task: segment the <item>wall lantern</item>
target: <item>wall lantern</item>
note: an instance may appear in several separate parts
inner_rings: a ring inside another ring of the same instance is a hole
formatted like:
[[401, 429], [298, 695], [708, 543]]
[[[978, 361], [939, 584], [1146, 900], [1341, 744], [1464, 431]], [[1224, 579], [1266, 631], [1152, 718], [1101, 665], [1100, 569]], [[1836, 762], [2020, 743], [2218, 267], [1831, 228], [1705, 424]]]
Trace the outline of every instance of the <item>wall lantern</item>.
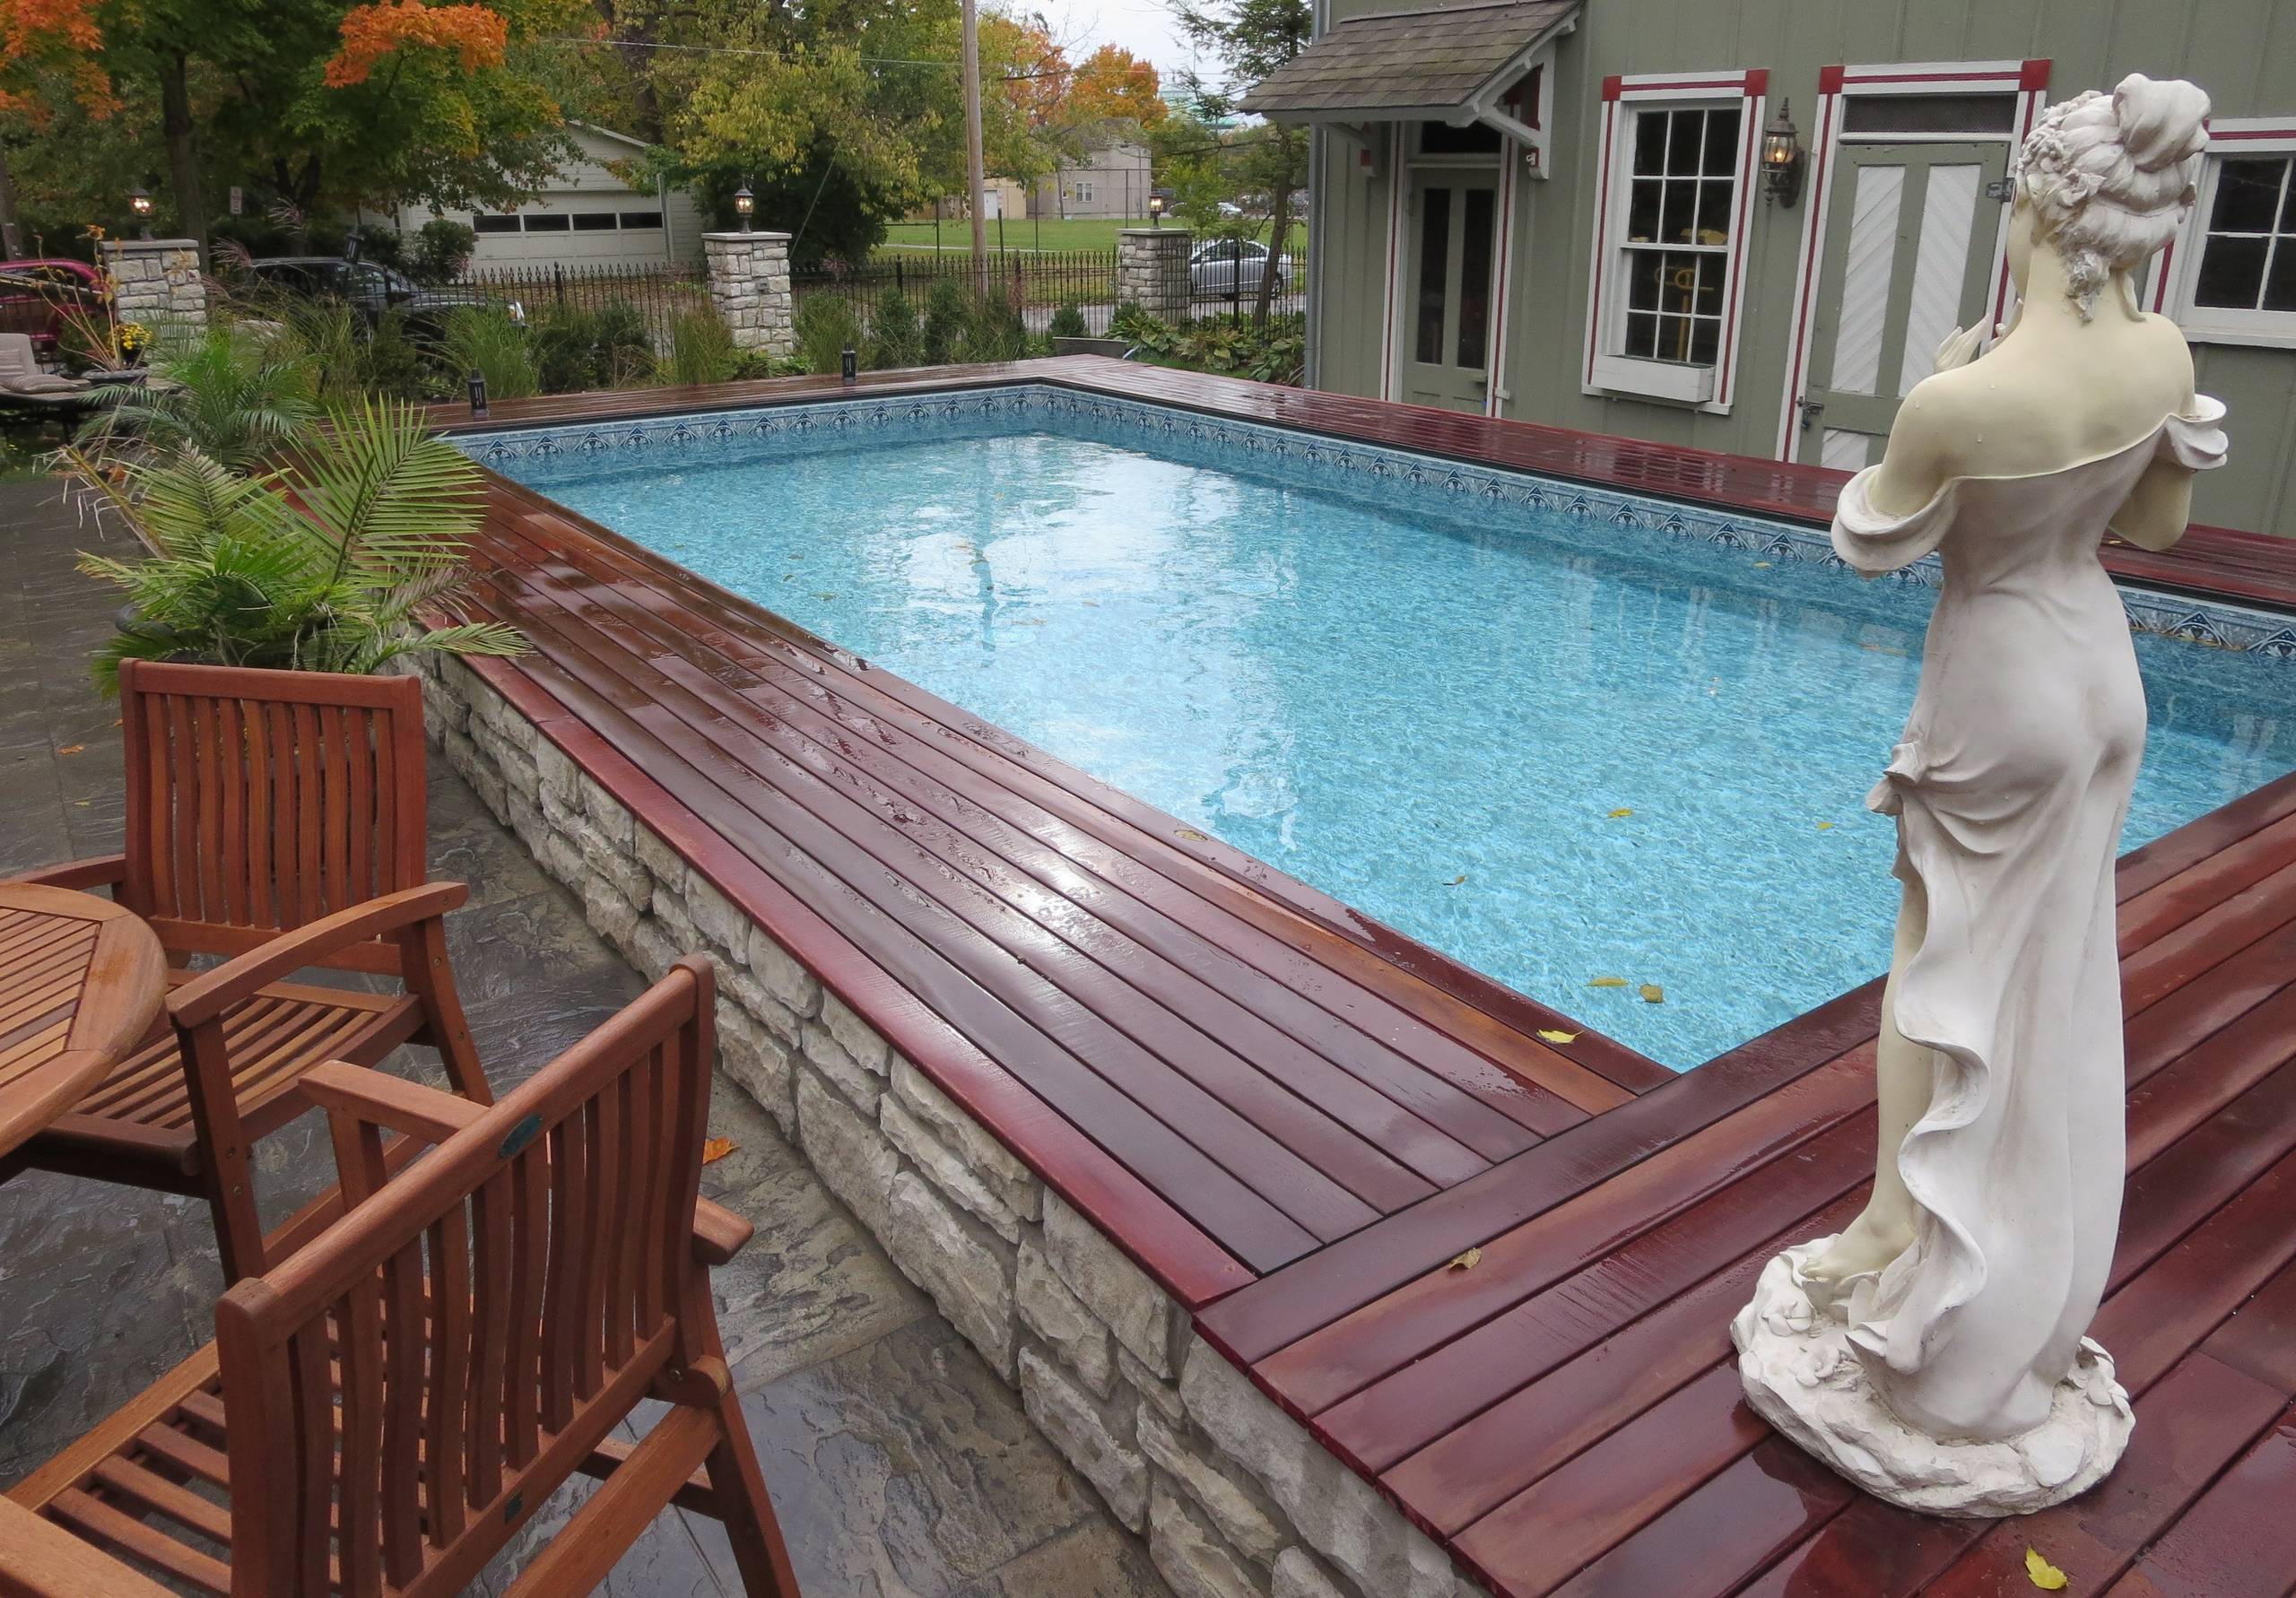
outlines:
[[741, 230], [745, 233], [751, 231], [755, 200], [745, 180], [733, 196], [734, 207], [740, 219]]
[[1782, 102], [1779, 110], [1765, 127], [1761, 145], [1761, 159], [1768, 195], [1782, 207], [1791, 207], [1797, 201], [1802, 187], [1806, 155], [1799, 143], [1798, 132], [1790, 117], [1790, 102]]
[[1161, 227], [1161, 220], [1169, 208], [1169, 195], [1165, 191], [1159, 190], [1150, 193], [1147, 204], [1152, 227]]
[[126, 197], [131, 210], [141, 227], [140, 237], [145, 240], [152, 237], [149, 225], [153, 211], [153, 201], [152, 195], [139, 185], [131, 188]]

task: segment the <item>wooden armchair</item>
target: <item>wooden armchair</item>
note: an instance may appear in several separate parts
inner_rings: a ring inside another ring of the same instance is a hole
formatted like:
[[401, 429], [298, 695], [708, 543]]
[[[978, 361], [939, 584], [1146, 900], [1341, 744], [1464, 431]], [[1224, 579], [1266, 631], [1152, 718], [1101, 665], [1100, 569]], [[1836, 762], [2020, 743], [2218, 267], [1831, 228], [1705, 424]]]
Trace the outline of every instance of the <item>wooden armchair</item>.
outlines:
[[[460, 1592], [553, 1491], [579, 1470], [604, 1481], [522, 1573], [510, 1591], [546, 1598], [589, 1592], [661, 1510], [674, 1502], [725, 1521], [745, 1586], [753, 1598], [797, 1598], [796, 1585], [721, 1350], [706, 1272], [747, 1241], [747, 1223], [697, 1198], [714, 1049], [712, 968], [690, 957], [621, 1013], [489, 1109], [368, 1070], [328, 1064], [309, 1074], [306, 1090], [328, 1109], [350, 1212], [293, 1256], [218, 1301], [216, 1341], [13, 1489], [0, 1518], [0, 1590], [54, 1598], [145, 1594], [153, 1576], [232, 1598], [350, 1598]], [[387, 1183], [381, 1171], [384, 1128], [440, 1145]], [[616, 1446], [609, 1435], [648, 1396], [671, 1406], [635, 1446]]]
[[[491, 1100], [449, 972], [441, 916], [467, 898], [461, 883], [425, 882], [427, 804], [420, 679], [196, 666], [129, 661], [120, 670], [126, 777], [126, 842], [123, 854], [50, 868], [19, 880], [84, 890], [101, 887], [152, 926], [170, 955], [170, 1029], [131, 1054], [71, 1112], [0, 1162], [0, 1181], [26, 1165], [208, 1198], [227, 1281], [260, 1272], [267, 1263], [248, 1162], [253, 1143], [309, 1108], [299, 1081], [328, 1059], [372, 1065], [405, 1041], [435, 1046], [457, 1091], [481, 1105]], [[397, 975], [404, 992], [394, 994], [283, 981], [305, 968]], [[188, 955], [222, 956], [222, 963], [195, 975], [183, 965]]]

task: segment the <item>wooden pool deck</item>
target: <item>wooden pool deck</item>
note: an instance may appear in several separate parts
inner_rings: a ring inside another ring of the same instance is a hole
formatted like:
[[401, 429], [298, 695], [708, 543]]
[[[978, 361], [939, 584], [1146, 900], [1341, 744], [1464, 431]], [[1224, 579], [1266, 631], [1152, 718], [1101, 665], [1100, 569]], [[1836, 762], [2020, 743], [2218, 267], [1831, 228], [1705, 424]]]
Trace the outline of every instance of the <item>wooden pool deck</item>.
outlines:
[[[1998, 1527], [1908, 1516], [1862, 1497], [1773, 1436], [1740, 1402], [1725, 1327], [1767, 1255], [1854, 1212], [1874, 1159], [1870, 1064], [1879, 987], [1862, 988], [1679, 1078], [517, 486], [495, 479], [478, 552], [484, 606], [529, 631], [536, 656], [483, 666], [487, 680], [1190, 1306], [1201, 1332], [1498, 1594], [1871, 1594], [2021, 1591], [2029, 1542], [2072, 1574], [2075, 1593], [2283, 1594], [2296, 1579], [2296, 774], [2128, 855], [2120, 865], [2132, 1172], [2121, 1246], [2098, 1331], [2139, 1403], [2133, 1451], [2104, 1487], [2048, 1515]], [[1042, 380], [1812, 522], [1827, 517], [1839, 474], [1092, 360], [865, 379], [865, 393]], [[2296, 543], [2204, 530], [2168, 558], [2108, 552], [2142, 581], [2255, 604], [2296, 606]], [[836, 396], [831, 379], [498, 404], [490, 426]]]

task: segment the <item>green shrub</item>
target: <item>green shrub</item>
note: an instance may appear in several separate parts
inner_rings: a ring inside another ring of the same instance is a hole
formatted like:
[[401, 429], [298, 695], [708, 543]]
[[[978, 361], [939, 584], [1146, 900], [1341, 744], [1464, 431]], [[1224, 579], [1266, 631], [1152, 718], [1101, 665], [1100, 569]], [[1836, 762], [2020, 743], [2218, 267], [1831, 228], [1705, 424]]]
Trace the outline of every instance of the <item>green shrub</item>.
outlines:
[[1091, 336], [1090, 330], [1077, 300], [1072, 298], [1062, 302], [1051, 320], [1048, 328], [1048, 336], [1055, 338], [1082, 338]]
[[920, 363], [921, 333], [917, 314], [907, 297], [896, 287], [884, 292], [871, 313], [868, 343], [863, 353], [864, 364], [874, 369], [906, 368]]
[[131, 444], [138, 453], [197, 453], [230, 470], [253, 469], [317, 417], [315, 369], [306, 356], [274, 346], [245, 328], [217, 324], [183, 348], [158, 352], [152, 370], [166, 383], [124, 389], [116, 404], [101, 411], [81, 430], [80, 441], [99, 456], [116, 456]]
[[629, 301], [613, 299], [598, 310], [597, 378], [602, 386], [612, 388], [645, 385], [654, 380], [657, 363], [649, 326], [643, 312]]
[[1110, 336], [1121, 339], [1152, 358], [1169, 355], [1178, 348], [1178, 335], [1170, 326], [1148, 312], [1135, 301], [1126, 301], [1118, 307], [1111, 321]]
[[730, 328], [714, 309], [699, 306], [679, 312], [670, 323], [670, 349], [658, 374], [668, 383], [683, 385], [730, 381], [737, 373], [741, 353], [735, 345]]
[[445, 283], [459, 276], [465, 268], [475, 248], [475, 232], [469, 225], [439, 216], [425, 222], [417, 232], [412, 248], [406, 252], [405, 270], [418, 281], [427, 284]]
[[594, 386], [596, 378], [600, 326], [596, 314], [584, 308], [547, 303], [530, 318], [529, 336], [543, 392], [552, 394], [579, 392]]
[[926, 365], [941, 365], [958, 360], [970, 317], [968, 297], [961, 282], [952, 276], [936, 278], [927, 294], [919, 338], [919, 355]]
[[1019, 360], [1031, 353], [1031, 343], [1020, 307], [1014, 299], [1004, 291], [993, 291], [988, 297], [976, 300], [971, 307], [962, 348], [962, 358], [970, 363]]
[[815, 292], [798, 302], [792, 321], [797, 356], [807, 370], [816, 373], [834, 373], [841, 369], [843, 350], [858, 346], [862, 339], [861, 325], [851, 303], [836, 292]]
[[440, 377], [449, 383], [466, 380], [474, 371], [483, 377], [490, 399], [509, 400], [529, 397], [542, 392], [540, 374], [529, 334], [500, 311], [465, 306], [449, 313], [438, 350], [445, 369]]

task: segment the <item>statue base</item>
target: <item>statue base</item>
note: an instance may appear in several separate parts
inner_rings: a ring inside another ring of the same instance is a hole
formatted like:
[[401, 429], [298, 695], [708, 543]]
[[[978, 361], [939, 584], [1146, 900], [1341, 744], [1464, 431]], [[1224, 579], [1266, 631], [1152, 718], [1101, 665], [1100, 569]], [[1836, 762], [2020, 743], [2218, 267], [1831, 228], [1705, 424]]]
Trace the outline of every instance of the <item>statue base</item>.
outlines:
[[1801, 1272], [1833, 1240], [1829, 1236], [1789, 1248], [1765, 1266], [1752, 1298], [1730, 1326], [1749, 1404], [1772, 1426], [1845, 1478], [1878, 1498], [1920, 1513], [1962, 1517], [2000, 1517], [2031, 1513], [2076, 1496], [2109, 1474], [2126, 1446], [2135, 1420], [2126, 1394], [2116, 1381], [2111, 1357], [2095, 1342], [2083, 1338], [2073, 1368], [2055, 1390], [2049, 1417], [2031, 1431], [1999, 1441], [1941, 1441], [1906, 1424], [1884, 1403], [1842, 1319], [1813, 1302]]

